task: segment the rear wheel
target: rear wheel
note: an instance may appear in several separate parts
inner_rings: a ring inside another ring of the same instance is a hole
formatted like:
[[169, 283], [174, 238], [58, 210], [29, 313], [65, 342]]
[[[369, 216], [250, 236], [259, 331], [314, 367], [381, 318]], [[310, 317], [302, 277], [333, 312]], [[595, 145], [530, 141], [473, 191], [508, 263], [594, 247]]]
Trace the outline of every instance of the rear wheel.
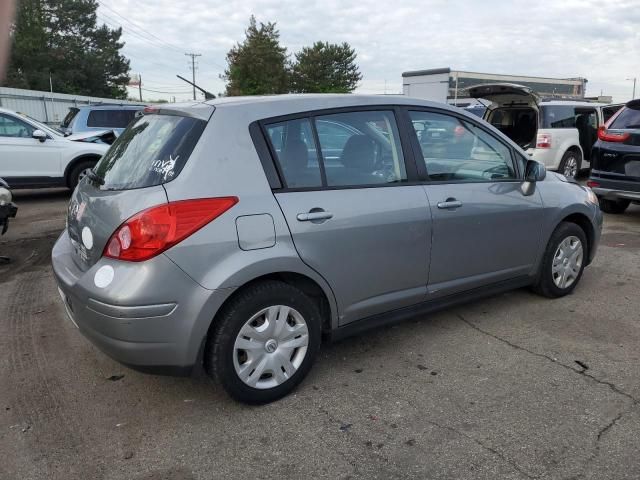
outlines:
[[580, 170], [582, 162], [582, 158], [580, 153], [573, 150], [569, 150], [563, 155], [558, 171], [563, 174], [568, 178], [575, 178]]
[[204, 361], [207, 372], [235, 399], [250, 404], [268, 403], [286, 395], [300, 383], [309, 371], [319, 348], [321, 335], [321, 317], [315, 302], [295, 287], [280, 281], [268, 281], [248, 287], [234, 298], [225, 306], [216, 319], [216, 324], [208, 337]]
[[599, 202], [600, 208], [603, 212], [611, 214], [619, 214], [624, 213], [630, 204], [630, 200], [610, 200], [602, 198], [599, 198]]
[[587, 241], [585, 233], [578, 225], [568, 222], [561, 222], [552, 235], [548, 243], [534, 288], [538, 294], [551, 298], [557, 298], [571, 293], [577, 285], [582, 275], [587, 257]]
[[87, 172], [93, 168], [96, 164], [98, 160], [84, 160], [86, 161], [81, 161], [72, 168], [68, 175], [67, 180], [67, 184], [70, 190], [74, 190], [78, 183], [86, 176]]

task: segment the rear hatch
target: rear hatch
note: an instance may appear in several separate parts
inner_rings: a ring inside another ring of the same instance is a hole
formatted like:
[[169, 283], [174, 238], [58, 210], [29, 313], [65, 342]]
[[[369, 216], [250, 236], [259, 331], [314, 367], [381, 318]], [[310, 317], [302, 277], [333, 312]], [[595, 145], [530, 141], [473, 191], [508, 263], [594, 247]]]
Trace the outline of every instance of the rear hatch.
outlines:
[[472, 86], [468, 90], [469, 96], [478, 100], [483, 99], [490, 102], [482, 118], [491, 124], [524, 149], [534, 148], [536, 144], [536, 137], [539, 121], [539, 103], [540, 99], [531, 88], [521, 85], [506, 83], [495, 83]]
[[167, 203], [167, 196], [163, 185], [177, 177], [188, 160], [214, 110], [214, 106], [199, 104], [191, 108], [145, 109], [145, 113], [137, 118], [118, 138], [94, 168], [93, 172], [79, 183], [71, 198], [67, 218], [67, 229], [74, 248], [74, 261], [83, 272], [96, 263], [102, 256], [106, 244], [116, 229], [125, 221], [135, 214], [147, 208]]
[[599, 151], [592, 167], [600, 176], [615, 179], [640, 182], [640, 100], [635, 100], [630, 102], [613, 117], [606, 127], [600, 127], [598, 134], [599, 141], [598, 145]]

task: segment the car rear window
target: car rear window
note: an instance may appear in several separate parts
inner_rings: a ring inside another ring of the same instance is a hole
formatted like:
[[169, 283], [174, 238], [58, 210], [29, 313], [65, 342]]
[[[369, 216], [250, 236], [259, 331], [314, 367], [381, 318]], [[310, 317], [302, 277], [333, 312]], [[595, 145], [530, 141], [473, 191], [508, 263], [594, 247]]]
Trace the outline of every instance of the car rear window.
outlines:
[[640, 109], [636, 109], [627, 107], [625, 107], [620, 113], [613, 121], [609, 128], [617, 129], [640, 128]]
[[121, 109], [119, 110], [92, 110], [89, 114], [87, 120], [87, 127], [113, 128], [125, 128], [134, 118], [137, 110], [127, 110]]
[[63, 120], [61, 124], [61, 127], [65, 128], [69, 127], [69, 126], [79, 111], [79, 109], [74, 107], [70, 107], [69, 111]]
[[177, 177], [189, 158], [206, 125], [206, 121], [195, 118], [175, 115], [151, 114], [138, 117], [132, 125], [121, 134], [94, 169], [97, 175], [104, 179], [103, 189], [122, 190], [146, 187], [163, 184]]

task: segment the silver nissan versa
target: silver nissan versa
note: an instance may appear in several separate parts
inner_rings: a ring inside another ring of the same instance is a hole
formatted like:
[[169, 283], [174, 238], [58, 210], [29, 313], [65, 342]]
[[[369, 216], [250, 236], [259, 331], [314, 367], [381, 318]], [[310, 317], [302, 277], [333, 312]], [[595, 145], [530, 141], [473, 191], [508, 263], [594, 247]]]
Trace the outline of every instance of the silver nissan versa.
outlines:
[[71, 321], [100, 349], [122, 363], [146, 371], [185, 374], [202, 365], [235, 399], [250, 403], [270, 402], [290, 392], [309, 372], [322, 340], [334, 339], [492, 293], [527, 286], [546, 297], [560, 297], [573, 291], [596, 252], [603, 219], [592, 191], [546, 170], [496, 129], [460, 109], [404, 97], [340, 95], [303, 95], [220, 99], [199, 103], [148, 108], [127, 128], [73, 193], [68, 212], [68, 226], [54, 245], [52, 262], [60, 293]]

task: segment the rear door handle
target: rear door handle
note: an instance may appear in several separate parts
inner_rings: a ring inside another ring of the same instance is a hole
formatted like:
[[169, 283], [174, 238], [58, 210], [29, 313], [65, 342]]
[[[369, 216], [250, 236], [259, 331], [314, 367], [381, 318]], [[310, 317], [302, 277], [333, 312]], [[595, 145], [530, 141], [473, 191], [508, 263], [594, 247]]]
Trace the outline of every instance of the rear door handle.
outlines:
[[305, 221], [312, 221], [327, 220], [332, 218], [333, 214], [329, 212], [323, 211], [315, 211], [317, 212], [301, 213], [297, 214], [297, 220], [302, 222]]
[[453, 209], [458, 208], [462, 206], [462, 202], [457, 200], [454, 198], [447, 198], [444, 202], [440, 202], [436, 204], [439, 209]]

